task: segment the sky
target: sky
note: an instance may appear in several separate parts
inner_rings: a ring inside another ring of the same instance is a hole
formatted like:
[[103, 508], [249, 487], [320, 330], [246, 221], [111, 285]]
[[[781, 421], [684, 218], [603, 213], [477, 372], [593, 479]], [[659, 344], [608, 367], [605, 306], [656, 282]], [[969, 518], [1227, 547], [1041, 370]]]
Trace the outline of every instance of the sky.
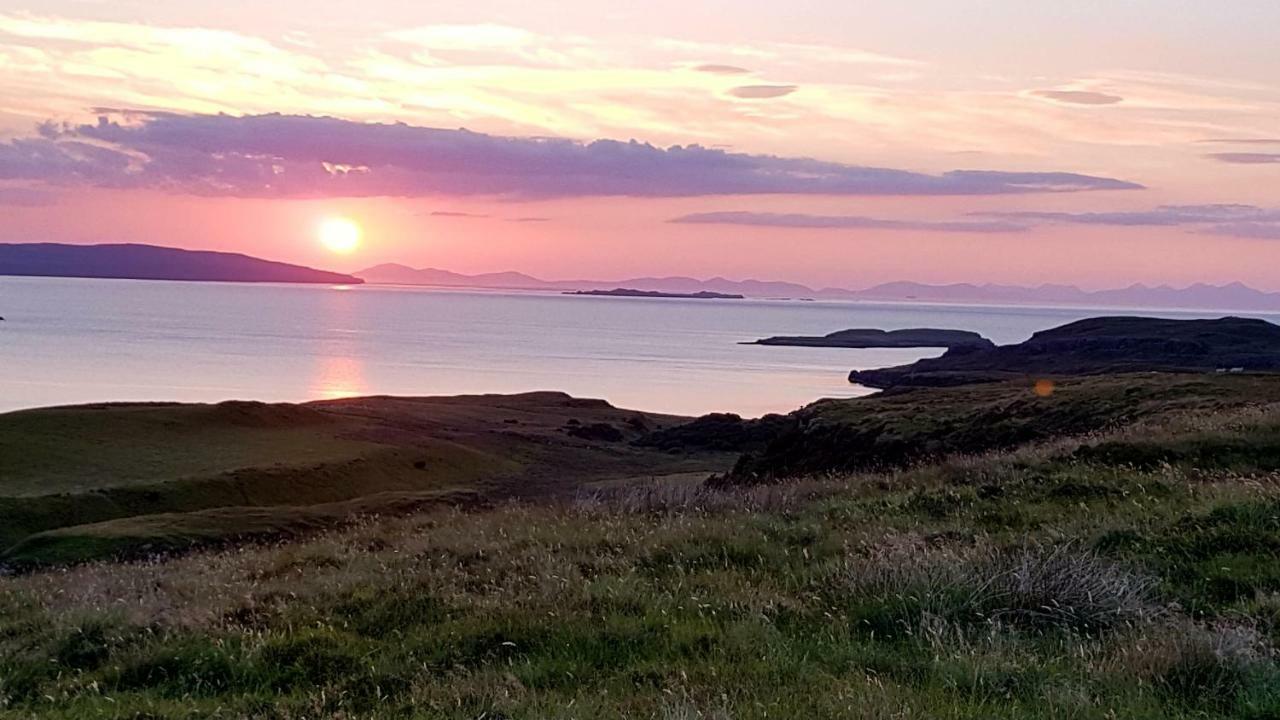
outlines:
[[[553, 5], [512, 0], [336, 2], [201, 0], [162, 4], [129, 0], [0, 1], [0, 242], [135, 242], [228, 251], [346, 271], [386, 262], [470, 272], [519, 270], [550, 279], [675, 275], [749, 277], [855, 288], [897, 279], [928, 282], [1071, 283], [1087, 288], [1236, 281], [1280, 292], [1280, 80], [1274, 38], [1280, 7], [1274, 0], [1120, 0], [1066, 3], [984, 0], [730, 2], [719, 0], [653, 0], [647, 3], [559, 0]], [[359, 247], [341, 255], [320, 240], [334, 218], [347, 218], [362, 230]]]

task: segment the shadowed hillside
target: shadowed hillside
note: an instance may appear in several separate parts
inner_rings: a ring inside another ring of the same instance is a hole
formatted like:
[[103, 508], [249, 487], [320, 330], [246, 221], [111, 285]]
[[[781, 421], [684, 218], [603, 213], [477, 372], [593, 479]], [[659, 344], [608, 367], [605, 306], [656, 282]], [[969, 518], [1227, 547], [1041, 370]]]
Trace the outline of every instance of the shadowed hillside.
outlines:
[[[327, 504], [313, 514], [280, 509], [278, 531], [293, 532], [295, 524], [342, 517], [344, 507], [361, 512], [448, 499], [470, 503], [516, 497], [540, 497], [575, 491], [584, 484], [690, 472], [702, 474], [728, 467], [733, 456], [715, 452], [675, 455], [630, 445], [628, 441], [683, 419], [616, 409], [602, 401], [577, 399], [558, 393], [531, 393], [526, 395], [437, 398], [364, 398], [293, 405], [232, 402], [215, 405], [115, 404], [34, 410], [0, 415], [0, 511], [7, 521], [0, 526], [0, 545], [9, 547], [37, 533], [71, 527], [11, 549], [8, 561], [36, 561], [56, 544], [59, 559], [102, 554], [92, 538], [112, 537], [102, 548], [116, 554], [129, 548], [124, 538], [135, 538], [140, 551], [152, 551], [217, 539], [209, 518], [222, 518], [225, 538], [266, 534], [246, 531], [233, 511], [189, 518], [199, 529], [188, 544], [183, 539], [184, 513], [231, 508], [290, 508]], [[159, 526], [137, 517], [164, 514], [165, 542], [154, 541], [136, 529]], [[255, 527], [269, 528], [273, 511], [254, 511]]]
[[[863, 398], [819, 401], [769, 424], [772, 431], [739, 460], [731, 474], [713, 480], [722, 483], [751, 483], [800, 476], [890, 468], [962, 454], [971, 454], [1011, 448], [1030, 442], [1095, 433], [1149, 418], [1192, 412], [1210, 412], [1280, 401], [1280, 377], [1239, 375], [1189, 375], [1150, 373], [1066, 378], [1050, 385], [1022, 380], [944, 388], [904, 388]], [[664, 432], [678, 435], [684, 425]]]
[[1170, 320], [1141, 317], [1102, 317], [1083, 320], [1037, 333], [1023, 343], [985, 348], [953, 348], [940, 357], [924, 359], [901, 367], [851, 372], [850, 381], [870, 387], [929, 386], [942, 387], [1029, 377], [1040, 378], [1127, 372], [1150, 372], [1280, 371], [1280, 326], [1261, 320], [1230, 317], [1211, 320]]

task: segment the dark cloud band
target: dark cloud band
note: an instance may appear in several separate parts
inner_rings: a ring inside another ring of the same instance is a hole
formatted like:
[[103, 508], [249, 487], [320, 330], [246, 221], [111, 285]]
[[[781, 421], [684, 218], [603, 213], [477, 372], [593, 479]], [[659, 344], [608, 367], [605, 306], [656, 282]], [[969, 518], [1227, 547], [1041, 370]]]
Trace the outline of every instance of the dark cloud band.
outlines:
[[1280, 153], [1257, 153], [1238, 152], [1234, 153], [1215, 153], [1208, 156], [1210, 158], [1224, 163], [1253, 165], [1266, 164], [1280, 164]]
[[642, 142], [505, 137], [452, 129], [356, 122], [336, 118], [272, 114], [244, 116], [155, 113], [113, 119], [104, 115], [96, 124], [69, 126], [44, 125], [39, 136], [0, 143], [0, 178], [42, 181], [55, 184], [150, 188], [191, 194], [266, 197], [363, 196], [487, 196], [521, 198], [613, 196], [658, 197], [777, 194], [852, 196], [967, 196], [1135, 189], [1143, 186], [1118, 179], [1063, 172], [1010, 172], [961, 170], [932, 174], [790, 157], [736, 153], [695, 145], [661, 148]]

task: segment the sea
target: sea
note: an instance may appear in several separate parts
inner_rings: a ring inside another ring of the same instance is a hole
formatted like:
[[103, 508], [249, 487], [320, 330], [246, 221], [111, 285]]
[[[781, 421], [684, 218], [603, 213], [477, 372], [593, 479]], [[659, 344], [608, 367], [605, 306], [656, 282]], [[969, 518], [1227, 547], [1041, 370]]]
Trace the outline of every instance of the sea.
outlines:
[[[815, 301], [782, 299], [710, 300], [573, 296], [552, 293], [381, 286], [330, 286], [0, 277], [0, 412], [43, 406], [120, 401], [212, 402], [233, 399], [294, 402], [371, 395], [426, 396], [559, 390], [581, 397], [602, 398], [622, 408], [690, 415], [727, 411], [749, 417], [792, 410], [822, 398], [855, 397], [874, 391], [848, 383], [848, 371], [896, 365], [943, 353], [942, 349], [847, 349], [757, 346], [742, 343], [773, 335], [819, 335], [842, 329], [930, 327], [977, 331], [998, 343], [1020, 342], [1037, 331], [1103, 313], [1171, 317], [1218, 317], [1231, 312]], [[1277, 322], [1280, 315], [1248, 314]]]

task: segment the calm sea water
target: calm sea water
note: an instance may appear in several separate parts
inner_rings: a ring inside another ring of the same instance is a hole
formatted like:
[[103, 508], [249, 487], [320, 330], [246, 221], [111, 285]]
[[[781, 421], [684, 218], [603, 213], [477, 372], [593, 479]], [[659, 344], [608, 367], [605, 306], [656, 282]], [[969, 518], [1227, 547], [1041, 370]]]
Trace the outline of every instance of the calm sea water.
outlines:
[[[820, 398], [854, 396], [870, 392], [846, 382], [847, 371], [909, 362], [942, 350], [861, 350], [749, 346], [738, 343], [776, 334], [820, 334], [852, 327], [902, 328], [923, 326], [975, 330], [1000, 343], [1021, 341], [1035, 331], [1101, 312], [1097, 310], [744, 300], [636, 299], [525, 293], [442, 291], [411, 288], [227, 284], [2, 277], [0, 283], [0, 411], [39, 406], [117, 400], [219, 401], [227, 398], [294, 401], [372, 394], [431, 395], [556, 389], [637, 409], [692, 414], [729, 410], [747, 416], [788, 411]], [[1161, 312], [1168, 317], [1213, 316], [1221, 313]]]

